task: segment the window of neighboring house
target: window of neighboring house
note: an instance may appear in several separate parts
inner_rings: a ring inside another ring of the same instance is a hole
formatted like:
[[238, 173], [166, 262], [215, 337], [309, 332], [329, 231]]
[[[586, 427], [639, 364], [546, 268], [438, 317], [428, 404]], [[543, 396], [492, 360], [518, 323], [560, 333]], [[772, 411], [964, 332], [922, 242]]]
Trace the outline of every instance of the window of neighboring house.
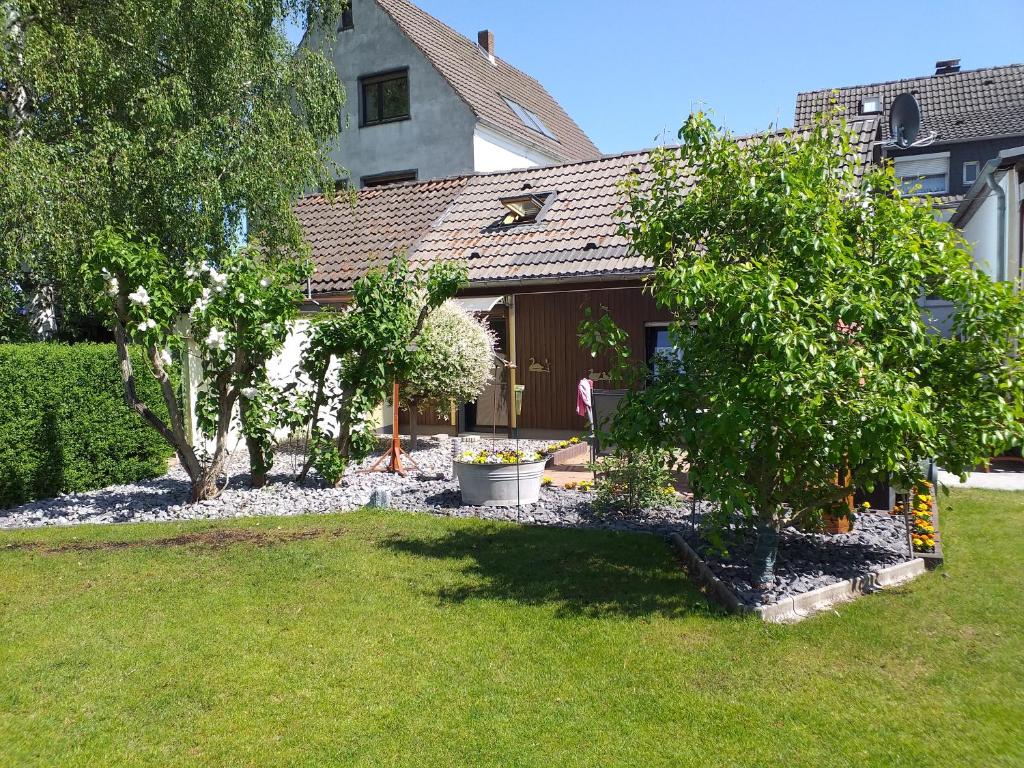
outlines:
[[977, 161], [972, 161], [963, 163], [963, 182], [966, 187], [974, 184], [978, 177], [980, 163]]
[[939, 194], [949, 192], [949, 153], [938, 153], [934, 154], [899, 157], [894, 159], [895, 174], [899, 177], [904, 194]]
[[553, 140], [558, 141], [555, 135], [536, 114], [513, 100], [503, 97], [504, 100], [513, 113], [529, 128]]
[[354, 21], [351, 3], [352, 0], [349, 0], [349, 3], [342, 12], [341, 19], [338, 31], [344, 31], [354, 29]]
[[409, 170], [365, 176], [361, 177], [361, 186], [365, 188], [375, 187], [406, 182], [415, 181], [418, 179], [418, 171], [415, 169]]
[[408, 69], [360, 78], [362, 104], [362, 126], [368, 126], [408, 119], [410, 115], [410, 105]]

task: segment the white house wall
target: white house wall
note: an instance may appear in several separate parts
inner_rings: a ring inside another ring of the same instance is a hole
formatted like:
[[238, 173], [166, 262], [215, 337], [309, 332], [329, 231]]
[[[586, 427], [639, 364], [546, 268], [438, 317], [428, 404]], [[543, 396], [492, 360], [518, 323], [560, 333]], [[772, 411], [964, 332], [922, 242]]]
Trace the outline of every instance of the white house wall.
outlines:
[[[994, 279], [999, 275], [998, 267], [999, 229], [1003, 225], [999, 219], [999, 198], [989, 191], [977, 205], [971, 217], [963, 226], [963, 235], [971, 247], [974, 261], [978, 269]], [[1001, 174], [997, 179], [997, 183], [1008, 193], [1008, 174]]]
[[504, 137], [478, 124], [473, 135], [474, 171], [479, 172], [491, 172], [555, 164], [555, 160], [539, 152]]

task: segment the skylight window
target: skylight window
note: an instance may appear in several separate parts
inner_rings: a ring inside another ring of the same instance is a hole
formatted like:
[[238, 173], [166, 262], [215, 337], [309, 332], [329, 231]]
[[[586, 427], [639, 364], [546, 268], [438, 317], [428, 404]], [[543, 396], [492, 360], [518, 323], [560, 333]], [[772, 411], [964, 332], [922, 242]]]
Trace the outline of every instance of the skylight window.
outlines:
[[865, 115], [870, 114], [879, 114], [883, 112], [882, 100], [878, 97], [866, 97], [860, 101], [860, 113]]
[[558, 141], [557, 137], [544, 123], [539, 116], [516, 102], [510, 99], [503, 97], [508, 106], [527, 127], [553, 140]]
[[550, 196], [550, 192], [543, 194], [528, 194], [500, 199], [501, 204], [508, 211], [502, 219], [501, 224], [505, 226], [513, 226], [523, 224], [535, 223], [543, 210]]

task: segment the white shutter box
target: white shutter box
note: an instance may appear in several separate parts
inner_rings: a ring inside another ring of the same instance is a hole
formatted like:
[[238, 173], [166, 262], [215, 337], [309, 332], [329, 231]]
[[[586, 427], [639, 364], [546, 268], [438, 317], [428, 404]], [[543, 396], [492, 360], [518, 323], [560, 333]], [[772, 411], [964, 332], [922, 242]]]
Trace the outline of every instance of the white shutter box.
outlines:
[[921, 158], [912, 157], [895, 159], [895, 167], [896, 175], [901, 178], [915, 178], [929, 176], [946, 175], [948, 171], [949, 156], [930, 156]]

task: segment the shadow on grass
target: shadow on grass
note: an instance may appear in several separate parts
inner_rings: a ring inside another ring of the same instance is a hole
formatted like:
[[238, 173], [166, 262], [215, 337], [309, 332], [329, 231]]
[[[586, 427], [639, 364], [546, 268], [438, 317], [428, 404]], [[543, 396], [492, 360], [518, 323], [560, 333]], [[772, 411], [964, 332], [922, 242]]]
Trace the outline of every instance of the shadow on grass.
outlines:
[[690, 614], [725, 615], [703, 597], [686, 576], [665, 542], [650, 536], [536, 527], [484, 527], [455, 530], [435, 539], [393, 534], [380, 545], [396, 553], [424, 558], [464, 562], [461, 583], [438, 590], [435, 594], [441, 604], [459, 604], [477, 600], [511, 601], [530, 606], [553, 606], [559, 616], [681, 617]]

